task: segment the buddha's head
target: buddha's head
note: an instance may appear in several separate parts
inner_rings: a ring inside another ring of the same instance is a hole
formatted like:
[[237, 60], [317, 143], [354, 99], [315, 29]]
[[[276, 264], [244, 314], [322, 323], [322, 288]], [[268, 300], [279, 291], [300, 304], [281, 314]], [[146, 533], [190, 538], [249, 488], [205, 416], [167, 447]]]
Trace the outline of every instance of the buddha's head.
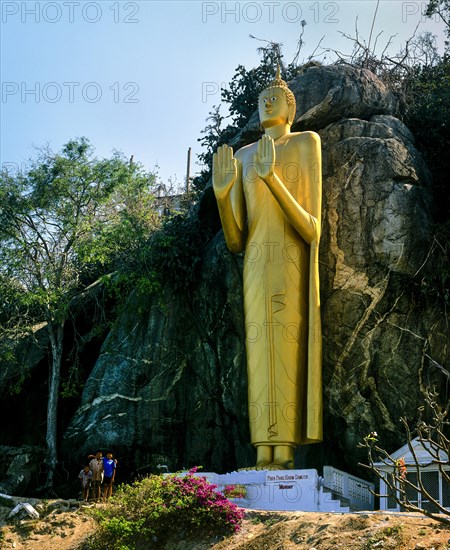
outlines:
[[292, 125], [295, 116], [296, 108], [295, 96], [284, 81], [280, 78], [280, 69], [278, 65], [277, 74], [274, 80], [270, 83], [269, 87], [262, 91], [259, 96], [258, 105], [260, 121], [263, 128], [271, 127], [279, 124], [286, 123]]

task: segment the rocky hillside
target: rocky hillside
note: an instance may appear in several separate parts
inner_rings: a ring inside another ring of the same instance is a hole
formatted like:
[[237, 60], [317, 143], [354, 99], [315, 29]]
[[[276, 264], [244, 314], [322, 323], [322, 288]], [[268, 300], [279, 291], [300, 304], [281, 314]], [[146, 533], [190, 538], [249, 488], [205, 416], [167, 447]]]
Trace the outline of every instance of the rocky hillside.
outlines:
[[[319, 468], [326, 463], [360, 475], [356, 464], [363, 458], [355, 446], [370, 430], [378, 431], [382, 445], [392, 452], [404, 443], [398, 420], [402, 414], [413, 420], [422, 401], [424, 386], [432, 383], [443, 389], [445, 380], [438, 365], [450, 367], [447, 320], [439, 306], [426, 300], [420, 292], [420, 280], [426, 268], [432, 241], [428, 170], [414, 144], [414, 137], [396, 116], [396, 100], [372, 73], [347, 66], [310, 67], [290, 85], [297, 96], [298, 113], [292, 131], [313, 129], [321, 135], [323, 147], [323, 234], [320, 251], [321, 293], [323, 327], [324, 417], [324, 443], [298, 449], [297, 466]], [[204, 248], [196, 282], [188, 292], [174, 292], [169, 286], [143, 304], [133, 293], [108, 332], [88, 339], [84, 362], [86, 381], [81, 401], [71, 401], [61, 420], [61, 452], [66, 468], [73, 471], [86, 454], [95, 449], [111, 449], [120, 459], [123, 475], [157, 470], [165, 464], [170, 471], [198, 464], [220, 473], [253, 464], [254, 454], [249, 442], [241, 277], [243, 259], [228, 252], [220, 229]], [[40, 387], [39, 396], [19, 395], [14, 402], [24, 408], [30, 401], [42, 413], [44, 359], [29, 360], [33, 365], [28, 393]], [[13, 446], [38, 443], [44, 417], [37, 416], [35, 425], [23, 424], [21, 433], [11, 434], [1, 442]], [[235, 149], [260, 137], [256, 113], [233, 142]], [[211, 188], [206, 189], [199, 212], [200, 222], [216, 210]], [[82, 313], [84, 331], [90, 335], [89, 315]]]

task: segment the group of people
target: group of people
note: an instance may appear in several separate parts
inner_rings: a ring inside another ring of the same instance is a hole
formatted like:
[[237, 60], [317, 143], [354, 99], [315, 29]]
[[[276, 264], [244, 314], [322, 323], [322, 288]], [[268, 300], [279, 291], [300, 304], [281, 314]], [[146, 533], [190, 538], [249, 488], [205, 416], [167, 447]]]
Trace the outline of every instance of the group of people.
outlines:
[[88, 461], [80, 472], [78, 478], [80, 479], [82, 491], [82, 500], [86, 502], [89, 500], [100, 501], [102, 497], [105, 502], [112, 494], [112, 489], [115, 477], [117, 461], [109, 451], [104, 458], [101, 451], [97, 451], [95, 455], [88, 455]]

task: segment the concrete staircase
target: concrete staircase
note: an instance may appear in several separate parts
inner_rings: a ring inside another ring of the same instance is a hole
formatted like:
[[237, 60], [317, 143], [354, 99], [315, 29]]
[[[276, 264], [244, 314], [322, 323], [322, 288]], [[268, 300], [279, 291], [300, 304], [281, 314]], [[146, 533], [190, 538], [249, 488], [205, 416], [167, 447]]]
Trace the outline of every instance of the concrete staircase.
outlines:
[[351, 511], [350, 504], [350, 500], [338, 495], [331, 490], [327, 488], [322, 486], [319, 490], [319, 506], [320, 511], [335, 512], [339, 512], [346, 513]]

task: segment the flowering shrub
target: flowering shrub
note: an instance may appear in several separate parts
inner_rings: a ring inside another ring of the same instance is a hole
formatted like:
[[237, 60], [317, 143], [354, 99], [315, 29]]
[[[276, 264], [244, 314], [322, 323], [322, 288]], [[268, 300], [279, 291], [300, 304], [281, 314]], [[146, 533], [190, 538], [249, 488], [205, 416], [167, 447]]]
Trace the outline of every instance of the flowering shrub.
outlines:
[[160, 542], [168, 533], [178, 533], [180, 537], [189, 537], [196, 533], [204, 535], [227, 534], [239, 530], [244, 514], [243, 510], [227, 500], [225, 496], [215, 491], [216, 486], [207, 482], [204, 478], [195, 477], [196, 468], [192, 468], [184, 478], [175, 474], [164, 477], [152, 475], [130, 485], [122, 485], [106, 507], [95, 511], [100, 527], [99, 531], [89, 543], [91, 548], [115, 550], [127, 550], [150, 543]]

